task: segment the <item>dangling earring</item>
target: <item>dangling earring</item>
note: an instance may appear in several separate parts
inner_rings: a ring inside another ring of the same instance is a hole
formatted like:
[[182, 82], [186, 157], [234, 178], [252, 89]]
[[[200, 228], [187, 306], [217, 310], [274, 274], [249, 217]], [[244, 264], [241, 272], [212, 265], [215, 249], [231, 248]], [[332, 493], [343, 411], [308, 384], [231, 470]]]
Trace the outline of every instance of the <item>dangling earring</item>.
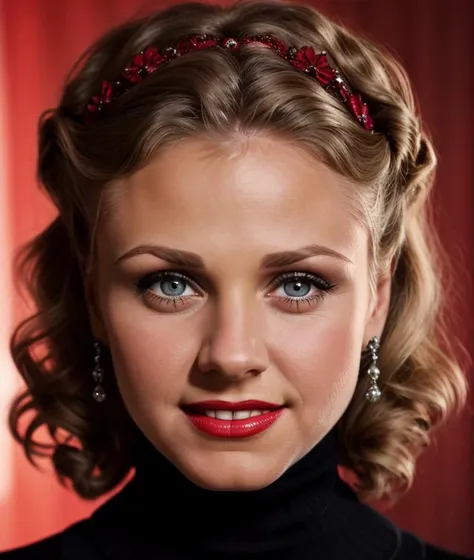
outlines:
[[367, 349], [371, 351], [372, 355], [372, 364], [368, 367], [367, 373], [370, 378], [370, 384], [369, 388], [366, 393], [365, 396], [368, 401], [373, 403], [379, 400], [381, 396], [381, 391], [377, 384], [377, 380], [380, 375], [380, 371], [377, 366], [378, 352], [380, 346], [378, 338], [375, 336], [368, 342]]
[[95, 341], [94, 345], [96, 352], [94, 359], [95, 365], [92, 375], [94, 380], [97, 384], [93, 391], [92, 395], [96, 402], [100, 403], [104, 401], [106, 397], [105, 390], [101, 384], [104, 378], [104, 373], [100, 365], [100, 347], [99, 342]]

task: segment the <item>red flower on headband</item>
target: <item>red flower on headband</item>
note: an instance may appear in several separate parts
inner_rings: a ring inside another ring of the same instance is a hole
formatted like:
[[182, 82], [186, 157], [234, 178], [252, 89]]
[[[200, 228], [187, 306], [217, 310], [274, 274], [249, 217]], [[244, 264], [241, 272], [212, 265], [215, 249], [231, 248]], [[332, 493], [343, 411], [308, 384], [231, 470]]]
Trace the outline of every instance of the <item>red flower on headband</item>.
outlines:
[[88, 111], [94, 113], [101, 110], [103, 104], [109, 103], [112, 99], [114, 91], [112, 84], [104, 80], [103, 79], [101, 89], [101, 94], [98, 96], [93, 96], [90, 103], [87, 107]]
[[279, 55], [285, 59], [294, 67], [306, 73], [312, 77], [330, 93], [335, 93], [347, 106], [351, 113], [366, 130], [373, 132], [374, 124], [367, 107], [360, 94], [353, 94], [349, 86], [339, 74], [338, 70], [330, 65], [326, 51], [316, 52], [312, 46], [304, 46], [298, 49], [295, 45], [288, 47], [285, 42], [271, 35], [261, 34], [245, 38], [224, 37], [201, 34], [181, 39], [175, 46], [170, 46], [162, 50], [162, 55], [155, 46], [150, 46], [133, 56], [122, 73], [124, 80], [119, 79], [112, 84], [103, 80], [100, 95], [92, 97], [84, 116], [84, 121], [89, 122], [91, 115], [99, 113], [105, 106], [158, 69], [161, 64], [188, 52], [219, 45], [231, 51], [238, 51], [243, 44], [256, 42], [272, 48]]
[[372, 130], [374, 126], [373, 120], [369, 113], [367, 105], [364, 103], [360, 94], [351, 94], [348, 100], [348, 104], [351, 110], [351, 111], [362, 124], [366, 130]]
[[125, 69], [122, 74], [131, 84], [135, 84], [141, 81], [145, 77], [154, 72], [165, 58], [165, 57], [161, 55], [156, 47], [152, 46], [134, 56], [129, 64]]
[[312, 70], [317, 81], [323, 86], [328, 86], [337, 75], [335, 69], [330, 66], [325, 52], [317, 53], [311, 46], [305, 46], [299, 49], [294, 58], [290, 61], [292, 65], [304, 71]]

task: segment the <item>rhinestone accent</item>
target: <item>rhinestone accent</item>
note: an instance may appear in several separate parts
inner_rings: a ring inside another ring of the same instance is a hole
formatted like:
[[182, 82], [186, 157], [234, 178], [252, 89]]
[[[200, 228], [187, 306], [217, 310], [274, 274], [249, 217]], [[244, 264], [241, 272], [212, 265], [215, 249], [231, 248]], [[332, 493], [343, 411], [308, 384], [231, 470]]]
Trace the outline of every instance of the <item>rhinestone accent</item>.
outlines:
[[93, 394], [93, 398], [94, 398], [96, 402], [100, 403], [104, 401], [106, 397], [106, 394], [103, 388], [99, 385], [94, 389]]
[[368, 369], [367, 373], [374, 381], [377, 380], [380, 375], [380, 371], [376, 364], [374, 362]]
[[236, 40], [232, 38], [229, 38], [224, 41], [224, 47], [228, 48], [232, 48], [236, 46], [237, 45], [237, 41]]
[[373, 403], [378, 401], [379, 400], [381, 396], [381, 392], [377, 385], [376, 387], [376, 385], [369, 387], [369, 388], [365, 395], [368, 401]]
[[104, 374], [102, 369], [98, 368], [97, 368], [93, 370], [92, 374], [93, 378], [96, 383], [100, 383], [102, 382], [104, 378]]
[[378, 338], [375, 336], [374, 336], [369, 343], [368, 346], [371, 350], [378, 350], [380, 346]]
[[175, 57], [177, 53], [177, 52], [176, 48], [172, 47], [167, 47], [164, 52], [169, 56], [171, 57]]

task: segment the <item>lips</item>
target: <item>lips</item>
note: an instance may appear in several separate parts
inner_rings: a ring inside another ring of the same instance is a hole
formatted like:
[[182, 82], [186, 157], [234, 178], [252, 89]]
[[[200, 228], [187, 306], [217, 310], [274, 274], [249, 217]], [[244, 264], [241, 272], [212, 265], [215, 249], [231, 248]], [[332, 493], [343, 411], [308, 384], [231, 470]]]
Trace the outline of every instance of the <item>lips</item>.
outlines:
[[[182, 409], [193, 426], [199, 431], [211, 436], [219, 438], [245, 438], [253, 436], [269, 429], [284, 412], [287, 406], [276, 403], [252, 399], [238, 402], [232, 402], [220, 400], [212, 400], [195, 402], [183, 405]], [[238, 410], [252, 413], [244, 418], [236, 418]]]
[[[231, 419], [213, 418], [204, 413], [184, 410], [186, 416], [193, 426], [200, 432], [216, 438], [247, 438], [262, 433], [269, 429], [286, 410], [286, 407], [281, 407], [273, 410], [268, 410], [256, 416], [243, 419]], [[231, 414], [231, 411], [226, 411]]]

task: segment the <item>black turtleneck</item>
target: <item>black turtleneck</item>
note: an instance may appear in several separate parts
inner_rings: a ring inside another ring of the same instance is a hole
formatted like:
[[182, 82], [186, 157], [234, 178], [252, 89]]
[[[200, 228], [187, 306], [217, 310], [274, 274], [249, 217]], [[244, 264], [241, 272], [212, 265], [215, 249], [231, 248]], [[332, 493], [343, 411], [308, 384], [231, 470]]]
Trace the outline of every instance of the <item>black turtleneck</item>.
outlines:
[[78, 523], [59, 535], [12, 553], [11, 560], [40, 558], [74, 560], [146, 560], [150, 559], [169, 560], [266, 560], [437, 560], [462, 558], [427, 545], [413, 535], [401, 531], [388, 520], [371, 508], [359, 502], [355, 493], [338, 476], [337, 466], [339, 457], [337, 431], [333, 428], [319, 444], [268, 487], [255, 491], [214, 491], [200, 488], [190, 481], [143, 437], [137, 447], [135, 476], [121, 491], [102, 506], [88, 519]]
[[[181, 533], [187, 537], [178, 540], [178, 544], [186, 549], [199, 551], [204, 557], [229, 558], [234, 555], [238, 558], [246, 558], [271, 553], [293, 551], [296, 545], [303, 549], [315, 545], [324, 525], [323, 520], [338, 481], [337, 472], [338, 454], [337, 435], [334, 429], [312, 451], [290, 468], [277, 481], [262, 490], [244, 492], [228, 491], [214, 491], [200, 488], [183, 476], [180, 471], [143, 438], [139, 442], [136, 463], [136, 476], [114, 507], [114, 523], [126, 519], [123, 525], [136, 527], [140, 554], [151, 553], [156, 549], [157, 538], [161, 533], [160, 544], [176, 551], [176, 534]], [[138, 498], [142, 504], [138, 511], [134, 506]], [[120, 514], [116, 508], [119, 502], [123, 507]], [[120, 549], [117, 558], [122, 558]]]

